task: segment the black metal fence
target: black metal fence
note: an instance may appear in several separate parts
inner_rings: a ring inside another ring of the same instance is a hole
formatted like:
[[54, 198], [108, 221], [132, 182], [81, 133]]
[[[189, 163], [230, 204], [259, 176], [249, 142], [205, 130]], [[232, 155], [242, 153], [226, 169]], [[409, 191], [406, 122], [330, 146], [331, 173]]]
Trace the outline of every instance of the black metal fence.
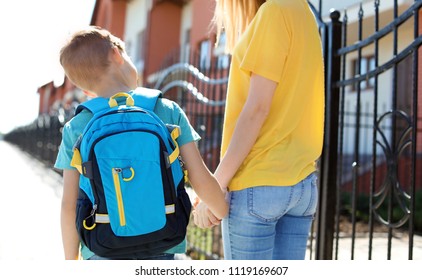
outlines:
[[[419, 58], [419, 50], [422, 38], [419, 33], [419, 15], [422, 1], [415, 1], [410, 6], [398, 5], [398, 1], [387, 1], [392, 6], [382, 12], [380, 8], [381, 1], [376, 0], [371, 6], [360, 4], [354, 16], [344, 11], [342, 19], [339, 12], [331, 12], [331, 22], [327, 24], [326, 50], [327, 88], [326, 137], [321, 168], [321, 199], [317, 237], [316, 259], [338, 259], [342, 234], [346, 231], [350, 241], [349, 250], [351, 260], [355, 258], [357, 235], [363, 232], [368, 245], [367, 258], [372, 260], [374, 247], [374, 233], [380, 233], [385, 237], [386, 259], [393, 258], [393, 240], [398, 232], [408, 241], [408, 259], [413, 259], [413, 241], [416, 233], [422, 233], [420, 214], [422, 209], [421, 137], [421, 114], [418, 110], [420, 91], [418, 84]], [[353, 107], [351, 115], [349, 110]]]
[[4, 140], [19, 146], [23, 150], [27, 152], [48, 166], [53, 167], [61, 140], [61, 134], [63, 125], [69, 119], [65, 119], [63, 116], [55, 115], [45, 115], [41, 115], [31, 123], [13, 130], [4, 136]]
[[[326, 121], [323, 153], [320, 162], [320, 204], [310, 240], [309, 249], [311, 259], [339, 259], [339, 253], [346, 251], [350, 259], [356, 259], [356, 243], [363, 240], [367, 246], [367, 259], [372, 259], [374, 250], [374, 236], [382, 235], [387, 259], [394, 258], [394, 242], [398, 233], [407, 240], [407, 258], [413, 260], [414, 238], [422, 233], [422, 139], [420, 103], [419, 68], [419, 50], [422, 40], [419, 29], [421, 0], [399, 5], [397, 0], [388, 1], [391, 7], [380, 9], [381, 1], [375, 0], [350, 11], [332, 11], [329, 19], [323, 19], [317, 9], [312, 6], [319, 23], [324, 50], [326, 66]], [[223, 56], [204, 61], [199, 53], [192, 53], [180, 63], [180, 50], [167, 59], [162, 70], [151, 76], [146, 86], [161, 89], [167, 97], [179, 103], [203, 139], [197, 144], [207, 166], [213, 171], [218, 164], [226, 93], [229, 57]], [[56, 116], [41, 116], [31, 124], [13, 131], [4, 138], [9, 141], [17, 144], [47, 164], [53, 165], [61, 138], [61, 129], [69, 116], [60, 114]], [[188, 255], [195, 259], [217, 259], [223, 257], [220, 226], [209, 230], [201, 230], [190, 224], [188, 232]]]

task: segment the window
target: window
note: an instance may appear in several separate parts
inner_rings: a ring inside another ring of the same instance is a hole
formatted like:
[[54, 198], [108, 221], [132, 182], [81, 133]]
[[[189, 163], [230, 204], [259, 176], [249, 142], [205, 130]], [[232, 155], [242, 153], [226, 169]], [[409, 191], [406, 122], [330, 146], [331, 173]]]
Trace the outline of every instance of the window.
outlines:
[[211, 41], [209, 40], [205, 40], [200, 43], [200, 69], [208, 69], [210, 68], [211, 60], [211, 55], [210, 57], [211, 51]]
[[[363, 75], [375, 69], [375, 57], [372, 55], [368, 56], [366, 56], [362, 57], [360, 61], [357, 59], [354, 60], [352, 66], [353, 64], [353, 76], [356, 77]], [[375, 80], [373, 76], [371, 78], [364, 80], [360, 82], [360, 87], [362, 90], [369, 89], [374, 87]], [[352, 91], [356, 91], [358, 88], [356, 83], [352, 85]], [[359, 68], [359, 62], [360, 63], [360, 70]]]
[[134, 57], [135, 59], [135, 65], [138, 71], [142, 72], [144, 67], [144, 48], [145, 40], [144, 35], [145, 37], [145, 31], [143, 30], [139, 32], [138, 31], [137, 37], [136, 48]]
[[184, 32], [184, 37], [182, 45], [181, 54], [181, 62], [189, 62], [190, 54], [190, 35], [191, 31], [190, 29], [186, 29]]
[[218, 43], [218, 44], [214, 50], [214, 55], [217, 56], [217, 68], [220, 69], [224, 68], [224, 69], [229, 67], [230, 59], [229, 55], [225, 53], [226, 35], [226, 33], [224, 32], [220, 35], [220, 39]]

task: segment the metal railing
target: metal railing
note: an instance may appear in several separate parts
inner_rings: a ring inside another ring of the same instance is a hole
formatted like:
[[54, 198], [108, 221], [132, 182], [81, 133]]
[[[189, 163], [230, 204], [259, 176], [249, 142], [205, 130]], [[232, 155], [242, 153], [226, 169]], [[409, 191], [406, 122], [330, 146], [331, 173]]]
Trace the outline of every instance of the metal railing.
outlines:
[[[417, 191], [421, 191], [422, 182], [420, 168], [422, 151], [421, 146], [421, 114], [418, 110], [420, 91], [418, 87], [419, 60], [418, 56], [422, 38], [419, 34], [419, 15], [422, 1], [416, 1], [399, 15], [398, 1], [393, 1], [391, 12], [393, 20], [381, 29], [380, 1], [376, 0], [368, 12], [372, 16], [365, 19], [365, 9], [361, 3], [355, 22], [348, 22], [348, 15], [346, 10], [340, 22], [340, 12], [332, 12], [328, 35], [329, 48], [327, 52], [327, 123], [324, 162], [321, 168], [322, 181], [321, 185], [322, 197], [319, 228], [317, 239], [317, 259], [337, 259], [340, 250], [339, 243], [342, 222], [347, 221], [351, 226], [351, 238], [350, 259], [355, 258], [358, 223], [363, 221], [368, 242], [368, 259], [372, 259], [374, 235], [376, 231], [386, 232], [387, 259], [391, 259], [393, 252], [392, 242], [395, 232], [404, 233], [408, 239], [408, 259], [413, 259], [413, 240], [416, 228], [419, 234], [422, 230], [420, 223], [415, 223], [415, 212], [420, 211], [422, 201], [417, 201]], [[346, 123], [346, 103], [354, 103], [353, 119]], [[400, 36], [398, 30], [406, 25], [406, 29], [412, 29], [413, 38]], [[372, 56], [373, 66], [364, 68], [364, 61], [369, 52]], [[382, 55], [391, 50], [391, 59], [382, 62]], [[410, 83], [402, 72], [407, 69], [411, 74]], [[370, 119], [364, 109], [364, 104], [370, 104]], [[362, 151], [363, 144], [370, 145], [370, 151]], [[399, 50], [399, 41], [408, 45]], [[364, 39], [364, 32], [373, 34]], [[364, 127], [370, 124], [370, 134]], [[348, 211], [344, 211], [344, 204], [349, 205]], [[373, 23], [369, 24], [368, 19], [374, 19]], [[351, 35], [349, 29], [357, 31]], [[370, 88], [363, 88], [370, 83]], [[353, 63], [351, 57], [356, 58]]]

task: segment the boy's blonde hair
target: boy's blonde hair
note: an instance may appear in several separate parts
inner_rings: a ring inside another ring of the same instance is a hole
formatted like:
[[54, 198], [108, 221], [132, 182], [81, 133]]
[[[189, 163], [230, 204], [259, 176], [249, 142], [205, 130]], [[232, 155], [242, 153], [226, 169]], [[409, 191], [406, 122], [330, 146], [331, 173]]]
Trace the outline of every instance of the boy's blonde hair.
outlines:
[[266, 0], [216, 0], [216, 6], [213, 21], [216, 28], [217, 36], [217, 40], [216, 44], [218, 44], [222, 32], [226, 32], [226, 52], [231, 53], [239, 37], [245, 30], [254, 17], [259, 8]]
[[109, 55], [112, 49], [116, 47], [121, 51], [125, 51], [124, 43], [119, 39], [106, 30], [96, 26], [90, 26], [74, 33], [69, 40], [62, 48], [60, 52], [60, 62], [64, 70], [66, 75], [74, 84], [82, 89], [92, 91], [97, 83], [101, 81], [101, 77], [105, 74], [110, 64]]

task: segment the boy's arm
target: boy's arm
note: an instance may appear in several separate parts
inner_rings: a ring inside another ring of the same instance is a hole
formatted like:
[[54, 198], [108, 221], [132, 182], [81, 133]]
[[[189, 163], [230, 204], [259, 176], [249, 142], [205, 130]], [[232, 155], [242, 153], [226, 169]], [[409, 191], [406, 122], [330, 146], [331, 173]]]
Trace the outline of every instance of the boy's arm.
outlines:
[[198, 196], [209, 208], [216, 217], [220, 219], [224, 218], [228, 212], [228, 206], [225, 200], [225, 196], [216, 179], [206, 166], [194, 142], [190, 142], [180, 147], [181, 155], [188, 173], [189, 180], [195, 192]]
[[79, 183], [79, 173], [77, 170], [67, 169], [63, 169], [63, 179], [64, 183], [61, 207], [61, 221], [62, 241], [66, 260], [77, 260], [79, 257], [79, 239], [76, 228], [75, 224], [76, 214], [76, 205], [78, 193]]

